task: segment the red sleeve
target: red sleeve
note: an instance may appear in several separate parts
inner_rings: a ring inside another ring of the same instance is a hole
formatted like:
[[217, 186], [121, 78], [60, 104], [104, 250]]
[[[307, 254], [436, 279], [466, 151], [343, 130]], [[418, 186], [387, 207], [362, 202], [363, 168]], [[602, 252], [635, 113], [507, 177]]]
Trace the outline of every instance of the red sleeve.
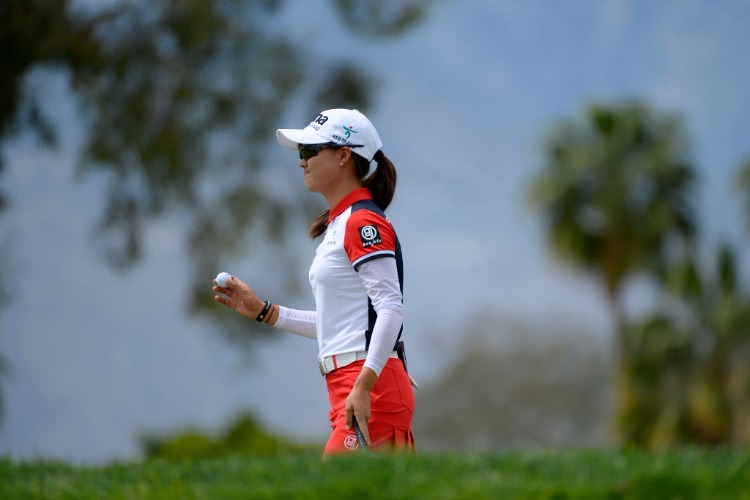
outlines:
[[359, 210], [352, 213], [347, 222], [344, 243], [344, 248], [355, 270], [363, 263], [374, 258], [387, 257], [396, 257], [396, 236], [391, 224], [386, 218], [374, 212], [367, 210]]

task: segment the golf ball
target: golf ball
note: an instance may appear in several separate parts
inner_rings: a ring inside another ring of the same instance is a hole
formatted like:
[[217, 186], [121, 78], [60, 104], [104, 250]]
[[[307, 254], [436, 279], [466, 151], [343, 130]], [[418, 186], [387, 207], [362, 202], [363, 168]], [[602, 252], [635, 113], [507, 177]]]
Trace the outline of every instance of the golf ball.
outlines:
[[216, 281], [219, 286], [224, 288], [227, 287], [228, 280], [231, 278], [231, 274], [224, 272], [220, 272], [216, 277]]

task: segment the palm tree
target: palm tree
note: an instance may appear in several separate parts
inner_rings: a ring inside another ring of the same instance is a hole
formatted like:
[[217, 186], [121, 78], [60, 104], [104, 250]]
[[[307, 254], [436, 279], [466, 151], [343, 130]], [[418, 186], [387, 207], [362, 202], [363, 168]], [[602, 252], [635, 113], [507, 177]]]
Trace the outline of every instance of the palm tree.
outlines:
[[670, 298], [648, 317], [628, 325], [628, 378], [630, 397], [621, 417], [623, 436], [627, 442], [656, 448], [684, 444], [750, 444], [750, 369], [746, 366], [750, 353], [750, 297], [740, 282], [741, 275], [737, 253], [725, 242], [719, 247], [713, 260], [701, 266], [695, 255], [667, 267], [660, 277]]
[[547, 140], [543, 167], [531, 184], [531, 199], [542, 211], [547, 233], [552, 246], [562, 258], [594, 274], [602, 286], [612, 315], [619, 354], [624, 355], [625, 321], [621, 303], [621, 292], [627, 277], [663, 262], [676, 244], [692, 241], [695, 231], [695, 219], [690, 199], [695, 180], [694, 170], [686, 154], [686, 143], [680, 119], [672, 115], [658, 115], [640, 101], [627, 101], [619, 104], [594, 104], [589, 107], [579, 120], [563, 120], [555, 126]]

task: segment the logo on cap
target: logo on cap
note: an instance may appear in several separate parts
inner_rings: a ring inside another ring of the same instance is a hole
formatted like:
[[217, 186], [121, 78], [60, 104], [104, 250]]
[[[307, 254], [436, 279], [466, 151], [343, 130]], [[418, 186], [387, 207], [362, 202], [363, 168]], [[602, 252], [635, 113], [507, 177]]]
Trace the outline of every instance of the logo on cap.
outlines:
[[350, 138], [352, 133], [357, 133], [357, 131], [349, 127], [345, 126], [343, 126], [345, 133], [346, 138], [348, 139]]

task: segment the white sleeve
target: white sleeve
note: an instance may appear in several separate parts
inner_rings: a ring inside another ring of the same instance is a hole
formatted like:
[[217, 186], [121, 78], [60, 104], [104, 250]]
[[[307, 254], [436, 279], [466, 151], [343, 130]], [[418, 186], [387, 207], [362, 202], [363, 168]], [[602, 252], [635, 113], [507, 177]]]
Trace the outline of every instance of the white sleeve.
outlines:
[[366, 289], [377, 316], [371, 337], [368, 354], [364, 366], [369, 367], [379, 375], [392, 352], [403, 322], [403, 309], [402, 296], [395, 258], [383, 257], [363, 263], [359, 268], [359, 275]]
[[316, 327], [316, 311], [309, 311], [292, 309], [283, 306], [279, 306], [279, 314], [274, 327], [292, 333], [313, 339], [317, 338]]

